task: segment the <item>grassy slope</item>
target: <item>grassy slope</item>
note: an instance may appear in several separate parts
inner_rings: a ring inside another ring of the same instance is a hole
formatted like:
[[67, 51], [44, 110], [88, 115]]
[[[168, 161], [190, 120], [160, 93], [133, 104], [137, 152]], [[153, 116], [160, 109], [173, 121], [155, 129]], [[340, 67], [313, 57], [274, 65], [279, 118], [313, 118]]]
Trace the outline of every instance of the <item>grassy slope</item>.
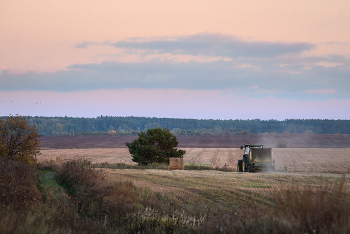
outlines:
[[171, 171], [155, 169], [94, 169], [89, 162], [80, 161], [72, 163], [68, 162], [58, 165], [44, 165], [36, 172], [38, 187], [43, 197], [26, 212], [11, 211], [10, 206], [1, 211], [0, 231], [4, 233], [29, 233], [51, 233], [55, 232], [90, 233], [123, 233], [127, 232], [156, 233], [221, 233], [249, 233], [253, 231], [263, 233], [302, 233], [319, 232], [336, 233], [349, 231], [350, 210], [349, 191], [350, 180], [337, 174], [250, 173], [225, 172], [212, 170], [194, 171]]

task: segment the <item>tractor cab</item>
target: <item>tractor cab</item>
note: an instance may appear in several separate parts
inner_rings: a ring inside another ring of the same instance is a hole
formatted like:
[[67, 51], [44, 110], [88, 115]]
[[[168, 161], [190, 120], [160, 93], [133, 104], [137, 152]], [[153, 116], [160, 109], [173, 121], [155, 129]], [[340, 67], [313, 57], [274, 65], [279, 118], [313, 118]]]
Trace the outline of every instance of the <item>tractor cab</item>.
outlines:
[[263, 145], [259, 145], [247, 144], [248, 145], [244, 144], [244, 146], [241, 146], [241, 149], [245, 148], [244, 154], [247, 155], [251, 154], [250, 153], [250, 149], [253, 148], [263, 148]]

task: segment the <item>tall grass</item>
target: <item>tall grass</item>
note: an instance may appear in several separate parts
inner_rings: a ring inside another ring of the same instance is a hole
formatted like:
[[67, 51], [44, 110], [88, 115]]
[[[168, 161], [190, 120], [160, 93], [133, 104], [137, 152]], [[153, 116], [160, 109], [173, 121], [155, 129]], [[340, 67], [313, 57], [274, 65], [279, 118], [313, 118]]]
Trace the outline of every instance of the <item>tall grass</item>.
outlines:
[[339, 181], [331, 186], [301, 187], [295, 184], [285, 188], [278, 188], [274, 191], [272, 200], [276, 201], [269, 206], [262, 206], [254, 204], [224, 213], [219, 216], [213, 216], [196, 230], [202, 233], [350, 233], [350, 193], [345, 181], [345, 176]]
[[280, 193], [277, 193], [275, 197], [277, 202], [276, 207], [276, 211], [280, 215], [288, 218], [289, 222], [293, 223], [295, 228], [312, 233], [314, 232], [319, 233], [327, 233], [332, 232], [336, 233], [347, 232], [350, 230], [350, 195], [349, 190], [346, 184], [345, 176], [343, 176], [341, 180], [333, 184], [314, 188], [310, 187], [303, 188], [296, 185], [291, 186]]
[[133, 212], [134, 211], [132, 204], [135, 199], [135, 188], [131, 182], [112, 182], [106, 179], [106, 175], [101, 171], [96, 169], [87, 161], [80, 159], [78, 160], [65, 162], [59, 166], [57, 170], [59, 181], [65, 189], [66, 188], [70, 195], [78, 199], [79, 203], [78, 210], [79, 213], [88, 217], [93, 217], [100, 220], [107, 219], [117, 219], [124, 214]]
[[[0, 233], [70, 233], [79, 233], [85, 231], [91, 233], [96, 233], [101, 230], [103, 234], [103, 229], [94, 222], [89, 221], [82, 217], [77, 215], [76, 209], [77, 203], [75, 200], [70, 198], [62, 188], [58, 186], [54, 186], [55, 182], [54, 178], [55, 176], [53, 171], [34, 171], [33, 168], [21, 162], [17, 162], [6, 160], [0, 158], [0, 194], [1, 198], [0, 201], [1, 205], [0, 210]], [[52, 164], [50, 168], [47, 165], [45, 169], [53, 169]]]
[[57, 167], [58, 180], [67, 190], [70, 195], [78, 200], [78, 205], [77, 212], [82, 216], [103, 224], [107, 230], [112, 230], [130, 233], [139, 232], [145, 232], [149, 233], [158, 232], [166, 232], [166, 230], [174, 230], [182, 225], [179, 221], [166, 216], [162, 218], [153, 211], [164, 212], [169, 209], [168, 204], [161, 204], [164, 206], [159, 206], [159, 197], [154, 193], [150, 191], [146, 191], [135, 187], [131, 181], [120, 181], [116, 182], [108, 179], [107, 175], [83, 159], [73, 161], [68, 161], [63, 163]]

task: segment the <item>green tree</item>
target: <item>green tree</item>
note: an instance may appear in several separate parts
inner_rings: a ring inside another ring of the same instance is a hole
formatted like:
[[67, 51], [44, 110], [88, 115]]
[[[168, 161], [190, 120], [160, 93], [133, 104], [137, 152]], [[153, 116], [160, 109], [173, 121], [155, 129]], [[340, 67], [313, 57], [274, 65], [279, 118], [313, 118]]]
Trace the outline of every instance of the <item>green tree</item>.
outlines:
[[174, 135], [166, 128], [163, 129], [159, 127], [154, 129], [148, 129], [146, 134], [143, 130], [140, 134], [138, 134], [139, 137], [131, 143], [126, 142], [127, 147], [129, 148], [129, 151], [133, 158], [132, 160], [140, 165], [147, 165], [151, 163], [169, 163], [169, 158], [171, 157], [182, 158], [186, 151], [176, 149], [178, 142], [176, 136]]
[[40, 147], [39, 149], [40, 141], [36, 138], [40, 137], [37, 128], [33, 125], [31, 125], [27, 122], [25, 117], [18, 116], [14, 116], [10, 115], [5, 120], [0, 118], [0, 157], [6, 158], [11, 160], [25, 162], [34, 168], [36, 161], [36, 157], [40, 152]]

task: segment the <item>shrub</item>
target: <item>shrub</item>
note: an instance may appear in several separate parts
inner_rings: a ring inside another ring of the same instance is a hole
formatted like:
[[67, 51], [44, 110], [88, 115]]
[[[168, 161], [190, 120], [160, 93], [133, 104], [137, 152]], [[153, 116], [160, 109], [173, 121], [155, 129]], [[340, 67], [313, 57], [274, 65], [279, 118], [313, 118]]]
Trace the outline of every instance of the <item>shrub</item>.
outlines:
[[89, 161], [80, 158], [79, 160], [63, 162], [57, 169], [59, 181], [68, 191], [70, 195], [76, 197], [79, 201], [79, 205], [78, 212], [86, 216], [96, 218], [99, 220], [107, 218], [110, 220], [118, 221], [119, 217], [132, 212], [136, 208], [132, 205], [135, 199], [135, 187], [130, 181], [122, 182], [115, 182], [106, 180], [106, 175], [99, 170], [95, 169]]
[[25, 117], [17, 116], [11, 116], [11, 115], [6, 118], [6, 120], [0, 119], [0, 157], [6, 158], [15, 161], [19, 161], [24, 162], [33, 167], [35, 166], [36, 161], [36, 157], [40, 152], [39, 146], [40, 142], [36, 139], [41, 136], [37, 132], [37, 128], [34, 126], [32, 126], [27, 122]]
[[276, 145], [276, 148], [287, 148], [287, 144], [286, 140], [282, 139], [280, 141], [279, 139]]
[[313, 134], [315, 133], [311, 130], [307, 130], [303, 133], [306, 134]]
[[133, 165], [134, 169], [151, 169], [168, 170], [169, 168], [169, 164], [163, 163], [150, 163], [152, 164], [144, 165]]
[[98, 180], [104, 180], [105, 176], [104, 174], [97, 170], [93, 168], [91, 162], [82, 158], [76, 160], [63, 162], [62, 164], [56, 167], [60, 177], [60, 180], [65, 183], [69, 186], [74, 185], [78, 186], [81, 185], [92, 186], [96, 184]]
[[41, 195], [36, 185], [36, 180], [35, 173], [32, 167], [25, 163], [8, 159], [0, 158], [0, 207], [10, 206], [16, 209], [26, 209], [33, 203], [41, 199]]
[[178, 142], [176, 136], [172, 134], [169, 130], [165, 128], [163, 129], [159, 127], [155, 129], [148, 129], [147, 133], [143, 132], [140, 133], [138, 138], [131, 143], [126, 142], [126, 144], [129, 149], [129, 151], [133, 158], [132, 160], [140, 165], [147, 165], [153, 163], [165, 163], [169, 164], [169, 158], [172, 157], [178, 158], [182, 158], [186, 151], [176, 149]]
[[94, 164], [94, 167], [97, 168], [102, 168], [119, 169], [138, 169], [133, 165], [131, 165], [123, 163], [112, 163], [105, 162], [101, 163], [98, 163]]
[[184, 170], [213, 170], [213, 167], [205, 165], [189, 164], [185, 165], [187, 164], [184, 165]]

